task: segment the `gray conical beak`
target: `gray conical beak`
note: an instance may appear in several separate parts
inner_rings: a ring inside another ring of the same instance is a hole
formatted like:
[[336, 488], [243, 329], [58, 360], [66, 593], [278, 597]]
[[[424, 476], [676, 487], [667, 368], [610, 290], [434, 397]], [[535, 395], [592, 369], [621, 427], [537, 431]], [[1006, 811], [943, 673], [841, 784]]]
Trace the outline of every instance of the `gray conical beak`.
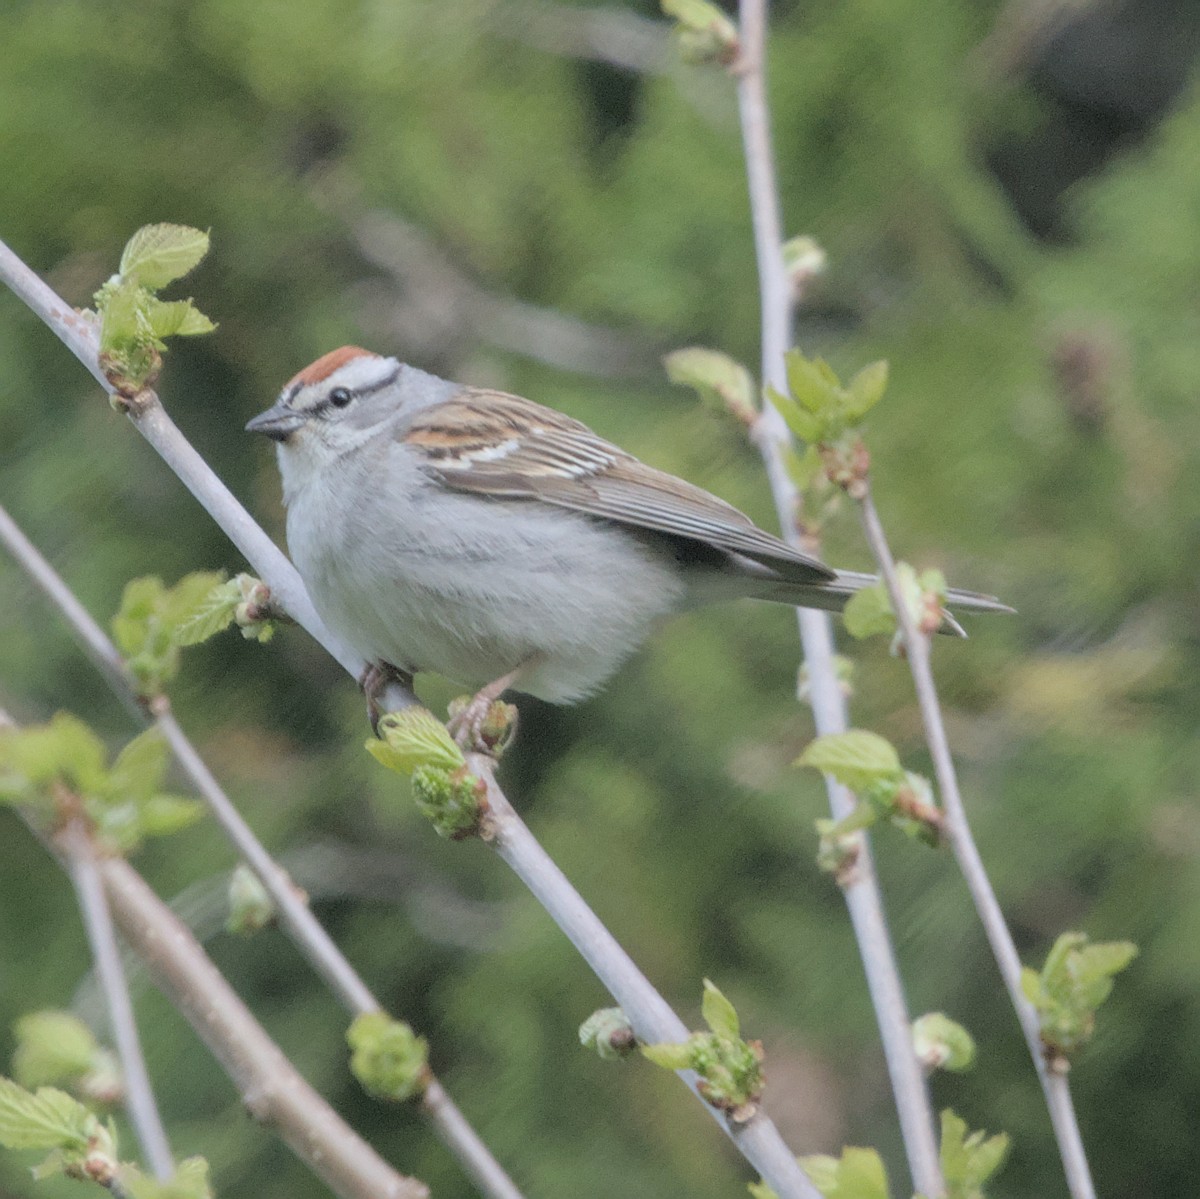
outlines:
[[278, 442], [283, 442], [306, 422], [304, 416], [281, 404], [277, 402], [274, 406], [251, 419], [245, 426], [246, 432], [261, 433]]

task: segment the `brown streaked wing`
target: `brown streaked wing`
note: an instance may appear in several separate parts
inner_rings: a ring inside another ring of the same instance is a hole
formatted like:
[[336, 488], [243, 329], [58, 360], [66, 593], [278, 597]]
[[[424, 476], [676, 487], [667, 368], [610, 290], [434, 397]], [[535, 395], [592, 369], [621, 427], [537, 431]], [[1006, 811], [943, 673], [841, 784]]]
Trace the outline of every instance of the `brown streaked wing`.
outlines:
[[701, 542], [750, 558], [799, 581], [818, 582], [835, 577], [832, 569], [757, 527], [748, 517], [721, 499], [670, 474], [651, 468], [620, 448], [601, 439], [586, 426], [554, 410], [503, 392], [477, 389], [421, 412], [401, 436], [405, 443], [425, 453], [429, 468], [444, 484], [458, 490], [499, 497], [538, 500], [593, 516]]

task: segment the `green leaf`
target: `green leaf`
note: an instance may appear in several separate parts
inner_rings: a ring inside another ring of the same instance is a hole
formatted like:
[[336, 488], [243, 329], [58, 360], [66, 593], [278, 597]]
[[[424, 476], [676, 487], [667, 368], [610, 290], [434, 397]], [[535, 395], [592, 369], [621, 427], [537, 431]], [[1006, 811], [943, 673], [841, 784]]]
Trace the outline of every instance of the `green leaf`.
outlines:
[[161, 288], [190, 272], [207, 254], [210, 240], [207, 232], [184, 226], [165, 223], [144, 226], [136, 231], [126, 244], [118, 269], [122, 279], [129, 280], [153, 291]]
[[204, 817], [207, 808], [201, 801], [174, 795], [160, 793], [150, 797], [139, 809], [137, 829], [141, 837], [167, 836], [192, 826]]
[[799, 1163], [814, 1185], [822, 1195], [828, 1197], [838, 1184], [839, 1160], [829, 1155], [807, 1155], [798, 1157]]
[[1037, 971], [1029, 967], [1023, 967], [1021, 971], [1020, 982], [1021, 989], [1026, 998], [1036, 1007], [1041, 1008], [1046, 1000], [1046, 995], [1040, 975]]
[[465, 766], [465, 758], [443, 723], [425, 708], [415, 706], [396, 712], [386, 713], [378, 723], [378, 738], [366, 741], [366, 748], [382, 765], [398, 773], [410, 775], [419, 767], [431, 767], [445, 771], [452, 771]]
[[151, 298], [144, 306], [144, 312], [151, 334], [157, 341], [173, 335], [189, 336], [205, 334], [214, 331], [218, 326], [196, 308], [192, 300], [163, 301]]
[[815, 823], [818, 833], [823, 836], [840, 838], [871, 827], [879, 821], [879, 811], [867, 803], [859, 803], [844, 817], [838, 820], [826, 818], [818, 818]]
[[48, 1087], [40, 1087], [34, 1094], [5, 1077], [0, 1077], [0, 1144], [9, 1149], [65, 1149], [79, 1152], [86, 1149], [89, 1138], [99, 1126], [98, 1120], [84, 1105], [63, 1091]]
[[81, 791], [88, 792], [102, 786], [106, 775], [107, 754], [103, 742], [84, 722], [69, 713], [59, 712], [51, 719], [50, 728], [60, 761], [59, 770]]
[[1067, 932], [1058, 937], [1040, 974], [1027, 969], [1022, 971], [1022, 991], [1038, 1010], [1044, 1044], [1064, 1057], [1069, 1057], [1080, 1049], [1093, 1035], [1096, 1010], [1111, 993], [1113, 976], [1126, 968], [1138, 951], [1129, 941], [1089, 945], [1085, 933]]
[[896, 751], [885, 738], [866, 730], [850, 730], [844, 733], [825, 735], [814, 740], [796, 761], [797, 765], [808, 766], [829, 774], [852, 790], [859, 791], [878, 781], [903, 778], [903, 769]]
[[148, 294], [134, 282], [115, 280], [108, 283], [96, 294], [95, 301], [101, 321], [99, 344], [102, 352], [112, 352], [121, 347], [128, 347], [136, 344], [142, 332], [139, 317], [140, 305]]
[[735, 1041], [740, 1038], [740, 1021], [734, 1006], [714, 984], [706, 978], [703, 983], [702, 1015], [711, 1032]]
[[171, 588], [164, 590], [161, 600], [160, 615], [173, 634], [184, 622], [190, 620], [205, 603], [211, 593], [225, 582], [225, 574], [221, 571], [193, 571], [181, 577]]
[[959, 1072], [969, 1069], [975, 1060], [976, 1048], [973, 1039], [964, 1027], [941, 1013], [927, 1013], [913, 1022], [912, 1031], [914, 1048], [919, 1061], [928, 1069], [942, 1069]]
[[[768, 384], [767, 391], [768, 397], [796, 437], [808, 444], [809, 450], [814, 450], [817, 443], [821, 441], [825, 430], [825, 423], [816, 415], [801, 407], [789, 396], [779, 392]], [[815, 459], [818, 468], [824, 470], [818, 455]]]
[[848, 601], [843, 612], [843, 623], [848, 633], [857, 639], [861, 639], [880, 634], [893, 634], [896, 629], [896, 620], [885, 585], [880, 580], [855, 592]]
[[410, 1026], [380, 1011], [356, 1017], [347, 1032], [347, 1041], [352, 1051], [351, 1070], [365, 1090], [378, 1098], [399, 1101], [406, 1100], [422, 1092], [428, 1080], [427, 1045], [424, 1039], [416, 1036]]
[[81, 793], [91, 793], [103, 787], [107, 776], [105, 747], [99, 738], [79, 719], [68, 713], [59, 712], [45, 725], [0, 730], [0, 796], [13, 802], [46, 805], [54, 803], [53, 784], [58, 780]]
[[888, 1199], [888, 1183], [885, 1169], [879, 1155], [871, 1148], [845, 1147], [840, 1159], [825, 1155], [800, 1156], [799, 1162], [814, 1185], [826, 1199]]
[[178, 671], [180, 658], [177, 636], [179, 629], [195, 617], [212, 591], [224, 582], [223, 572], [198, 571], [187, 574], [168, 590], [157, 577], [133, 579], [126, 585], [120, 608], [112, 622], [114, 637], [137, 681], [141, 694], [145, 696], [159, 694]]
[[35, 787], [48, 783], [63, 773], [65, 763], [71, 757], [70, 748], [74, 746], [85, 771], [103, 770], [105, 757], [103, 747], [84, 725], [81, 731], [71, 726], [80, 723], [65, 713], [60, 713], [47, 724], [22, 728], [7, 728], [0, 732], [0, 761], [9, 775]]
[[931, 594], [937, 598], [940, 604], [945, 602], [948, 586], [944, 573], [938, 569], [932, 568], [920, 573], [917, 580], [918, 586], [922, 594]]
[[127, 658], [142, 651], [147, 637], [147, 623], [157, 607], [165, 590], [161, 579], [153, 575], [130, 579], [123, 590], [121, 605], [110, 623], [115, 643]]
[[1085, 946], [1076, 951], [1070, 963], [1070, 970], [1083, 1003], [1092, 1009], [1097, 1008], [1111, 993], [1114, 975], [1124, 970], [1138, 953], [1137, 946], [1130, 942], [1113, 942]]
[[836, 375], [823, 359], [808, 359], [798, 349], [787, 352], [786, 369], [790, 393], [800, 407], [825, 421], [835, 416], [842, 404], [842, 390]]
[[846, 390], [846, 397], [842, 410], [848, 424], [858, 425], [884, 395], [887, 386], [889, 369], [887, 361], [877, 361], [861, 369], [851, 380]]
[[212, 1199], [212, 1192], [208, 1177], [209, 1167], [207, 1161], [200, 1157], [192, 1157], [180, 1162], [172, 1178], [164, 1182], [148, 1177], [135, 1167], [128, 1165], [121, 1165], [118, 1174], [121, 1187], [130, 1199]]
[[664, 13], [691, 29], [700, 31], [714, 24], [733, 26], [724, 12], [708, 0], [662, 0], [661, 6]]
[[[122, 256], [120, 272], [103, 285], [95, 295], [96, 310], [100, 318], [101, 362], [108, 377], [117, 386], [120, 397], [131, 397], [135, 391], [153, 380], [161, 366], [161, 351], [166, 349], [164, 338], [176, 334], [191, 335], [210, 331], [216, 326], [193, 306], [190, 300], [167, 303], [156, 298], [156, 291], [193, 268], [208, 250], [208, 233], [176, 225], [162, 224], [141, 228], [129, 241]], [[121, 399], [113, 404], [120, 409]]]
[[119, 753], [110, 771], [105, 789], [106, 793], [117, 799], [131, 801], [137, 804], [145, 803], [160, 785], [167, 769], [169, 750], [160, 731], [152, 727], [130, 741]]
[[206, 814], [202, 802], [172, 795], [155, 794], [142, 803], [131, 801], [94, 801], [88, 805], [88, 811], [101, 835], [119, 852], [126, 853], [136, 849], [146, 837], [171, 835], [194, 824]]
[[235, 612], [243, 597], [237, 579], [212, 585], [187, 615], [182, 613], [174, 631], [175, 644], [185, 647], [201, 643], [227, 628], [233, 623]]
[[661, 1043], [640, 1046], [640, 1051], [649, 1061], [662, 1068], [674, 1071], [692, 1068], [692, 1047], [690, 1041], [681, 1043]]
[[69, 1012], [57, 1010], [42, 1010], [25, 1015], [16, 1021], [14, 1028], [17, 1045], [12, 1061], [14, 1077], [20, 1085], [27, 1088], [50, 1085], [74, 1083], [94, 1067], [100, 1048], [90, 1028]]
[[767, 1184], [761, 1180], [757, 1182], [752, 1182], [747, 1184], [747, 1190], [753, 1199], [778, 1199], [777, 1193]]
[[752, 421], [756, 415], [754, 379], [743, 365], [724, 353], [701, 347], [689, 347], [669, 353], [663, 359], [669, 380], [673, 383], [689, 386], [695, 390], [702, 400], [722, 407], [744, 422]]
[[968, 1134], [966, 1123], [950, 1109], [941, 1112], [941, 1138], [940, 1157], [943, 1174], [947, 1187], [947, 1199], [983, 1199], [982, 1185], [999, 1168], [1009, 1148], [1009, 1138], [1004, 1134], [997, 1134], [987, 1139], [982, 1131]]

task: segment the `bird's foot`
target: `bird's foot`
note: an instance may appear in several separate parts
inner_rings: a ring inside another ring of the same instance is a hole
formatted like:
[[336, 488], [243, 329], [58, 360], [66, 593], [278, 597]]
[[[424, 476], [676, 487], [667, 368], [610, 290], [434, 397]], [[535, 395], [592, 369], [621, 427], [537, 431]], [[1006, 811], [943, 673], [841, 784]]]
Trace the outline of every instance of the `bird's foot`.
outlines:
[[513, 671], [481, 688], [472, 698], [463, 697], [451, 702], [447, 727], [461, 748], [467, 752], [481, 752], [499, 758], [515, 736], [518, 714], [515, 705], [500, 702], [499, 697], [511, 684], [518, 672]]
[[378, 737], [378, 724], [383, 712], [380, 702], [383, 693], [393, 682], [411, 690], [413, 683], [413, 677], [411, 673], [389, 663], [381, 661], [368, 663], [359, 676], [358, 683], [366, 699], [368, 717], [373, 731]]

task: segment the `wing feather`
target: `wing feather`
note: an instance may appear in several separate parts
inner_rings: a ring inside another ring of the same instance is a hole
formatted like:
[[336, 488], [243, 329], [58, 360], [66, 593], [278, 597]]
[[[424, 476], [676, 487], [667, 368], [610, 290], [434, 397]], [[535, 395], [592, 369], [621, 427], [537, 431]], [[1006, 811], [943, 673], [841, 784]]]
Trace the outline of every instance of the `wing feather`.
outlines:
[[399, 434], [402, 440], [425, 455], [428, 470], [453, 489], [501, 498], [537, 500], [595, 517], [694, 541], [761, 563], [796, 581], [819, 582], [835, 577], [828, 567], [756, 526], [747, 516], [718, 497], [644, 463], [598, 436], [580, 422], [525, 399], [497, 391], [471, 389], [450, 400], [424, 410]]

